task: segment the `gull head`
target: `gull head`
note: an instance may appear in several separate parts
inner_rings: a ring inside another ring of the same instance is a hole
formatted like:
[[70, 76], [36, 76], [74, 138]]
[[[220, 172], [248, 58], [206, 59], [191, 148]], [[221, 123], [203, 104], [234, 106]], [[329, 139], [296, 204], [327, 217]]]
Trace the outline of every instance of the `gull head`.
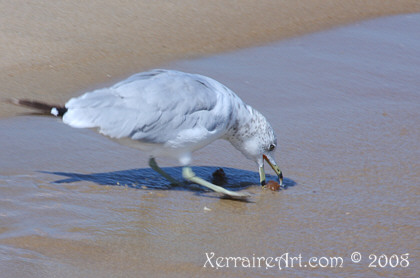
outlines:
[[282, 172], [277, 165], [274, 156], [274, 154], [277, 148], [277, 138], [271, 125], [263, 115], [257, 111], [251, 108], [251, 118], [238, 124], [235, 130], [234, 135], [229, 138], [229, 140], [235, 148], [242, 152], [243, 155], [249, 159], [256, 162], [259, 168], [260, 180], [261, 185], [265, 185], [266, 182], [264, 168], [264, 161], [267, 162], [279, 178], [280, 185], [283, 185], [283, 177]]

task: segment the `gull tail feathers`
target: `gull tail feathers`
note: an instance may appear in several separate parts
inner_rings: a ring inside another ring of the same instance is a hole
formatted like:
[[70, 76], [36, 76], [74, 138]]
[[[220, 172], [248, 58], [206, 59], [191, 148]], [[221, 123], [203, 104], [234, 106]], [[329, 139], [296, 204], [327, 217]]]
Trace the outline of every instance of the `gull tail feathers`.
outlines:
[[67, 112], [67, 108], [63, 106], [55, 105], [48, 104], [43, 102], [25, 99], [20, 99], [12, 98], [7, 100], [7, 103], [8, 102], [15, 105], [29, 108], [36, 111], [40, 114], [45, 115], [52, 115], [58, 117], [63, 117], [63, 115]]

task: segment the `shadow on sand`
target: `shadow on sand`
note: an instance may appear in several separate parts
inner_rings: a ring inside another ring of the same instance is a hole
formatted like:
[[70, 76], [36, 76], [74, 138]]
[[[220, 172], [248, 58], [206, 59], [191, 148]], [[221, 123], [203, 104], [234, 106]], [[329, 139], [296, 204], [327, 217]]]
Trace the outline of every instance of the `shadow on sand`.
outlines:
[[[181, 183], [181, 185], [176, 185], [172, 184], [153, 170], [149, 168], [134, 169], [111, 172], [86, 174], [63, 172], [54, 172], [42, 171], [42, 173], [51, 174], [66, 177], [55, 181], [52, 183], [70, 183], [82, 181], [91, 182], [100, 185], [123, 186], [131, 188], [140, 189], [171, 190], [187, 190], [199, 192], [207, 192], [210, 190], [202, 186], [185, 181], [182, 176], [182, 167], [164, 167], [163, 170]], [[255, 172], [226, 167], [223, 170], [225, 174], [225, 178], [220, 179], [212, 174], [221, 167], [201, 166], [191, 167], [197, 176], [233, 191], [237, 191], [245, 189], [251, 186], [258, 185], [259, 178], [259, 174]], [[290, 187], [297, 184], [292, 180], [285, 178], [284, 181], [285, 186]], [[267, 180], [277, 180], [277, 177], [273, 175], [267, 175]]]

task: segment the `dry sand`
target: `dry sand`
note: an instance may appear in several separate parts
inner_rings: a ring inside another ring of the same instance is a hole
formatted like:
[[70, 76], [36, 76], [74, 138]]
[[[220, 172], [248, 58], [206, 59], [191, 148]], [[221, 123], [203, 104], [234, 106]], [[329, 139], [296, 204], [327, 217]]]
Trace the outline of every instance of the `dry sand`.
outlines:
[[[253, 1], [247, 0], [225, 1], [126, 1], [32, 1], [18, 0], [14, 1], [0, 0], [0, 97], [25, 97], [63, 103], [70, 97], [103, 84], [107, 84], [133, 73], [177, 59], [198, 56], [260, 44], [377, 16], [420, 11], [420, 2], [416, 0], [317, 0]], [[16, 115], [16, 108], [0, 103], [0, 117]]]

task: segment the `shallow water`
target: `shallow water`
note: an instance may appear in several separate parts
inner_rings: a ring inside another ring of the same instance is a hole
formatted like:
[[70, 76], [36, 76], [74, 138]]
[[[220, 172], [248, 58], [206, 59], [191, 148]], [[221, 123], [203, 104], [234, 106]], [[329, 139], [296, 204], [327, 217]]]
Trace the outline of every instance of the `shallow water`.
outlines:
[[[195, 185], [171, 186], [147, 167], [147, 155], [115, 143], [89, 130], [71, 129], [53, 118], [25, 116], [0, 121], [0, 269], [3, 277], [192, 277], [292, 276], [297, 277], [418, 277], [419, 239], [420, 129], [420, 77], [420, 15], [404, 15], [374, 20], [260, 47], [196, 60], [179, 62], [168, 67], [212, 76], [231, 88], [244, 100], [267, 116], [277, 133], [279, 144], [277, 159], [285, 175], [289, 189], [276, 192], [260, 190], [256, 167], [226, 142], [217, 142], [195, 153], [194, 164], [199, 175], [209, 180], [216, 167], [224, 167], [228, 177], [227, 186], [234, 190], [246, 190], [256, 194], [250, 203], [221, 199]], [[295, 258], [293, 268], [290, 260], [279, 268], [277, 263], [257, 265], [258, 257], [279, 257], [286, 254]], [[342, 267], [310, 267], [308, 262], [311, 257], [322, 258], [318, 262], [324, 266], [330, 257], [343, 257]], [[216, 270], [216, 257], [238, 257], [250, 259], [250, 267], [220, 259], [221, 266]], [[398, 257], [398, 266], [384, 266], [384, 256], [379, 262], [369, 258], [370, 254]], [[180, 179], [180, 170], [175, 162], [159, 159], [160, 164]], [[362, 261], [356, 264], [350, 259], [353, 252], [362, 253]], [[408, 253], [408, 260], [401, 256]]]

